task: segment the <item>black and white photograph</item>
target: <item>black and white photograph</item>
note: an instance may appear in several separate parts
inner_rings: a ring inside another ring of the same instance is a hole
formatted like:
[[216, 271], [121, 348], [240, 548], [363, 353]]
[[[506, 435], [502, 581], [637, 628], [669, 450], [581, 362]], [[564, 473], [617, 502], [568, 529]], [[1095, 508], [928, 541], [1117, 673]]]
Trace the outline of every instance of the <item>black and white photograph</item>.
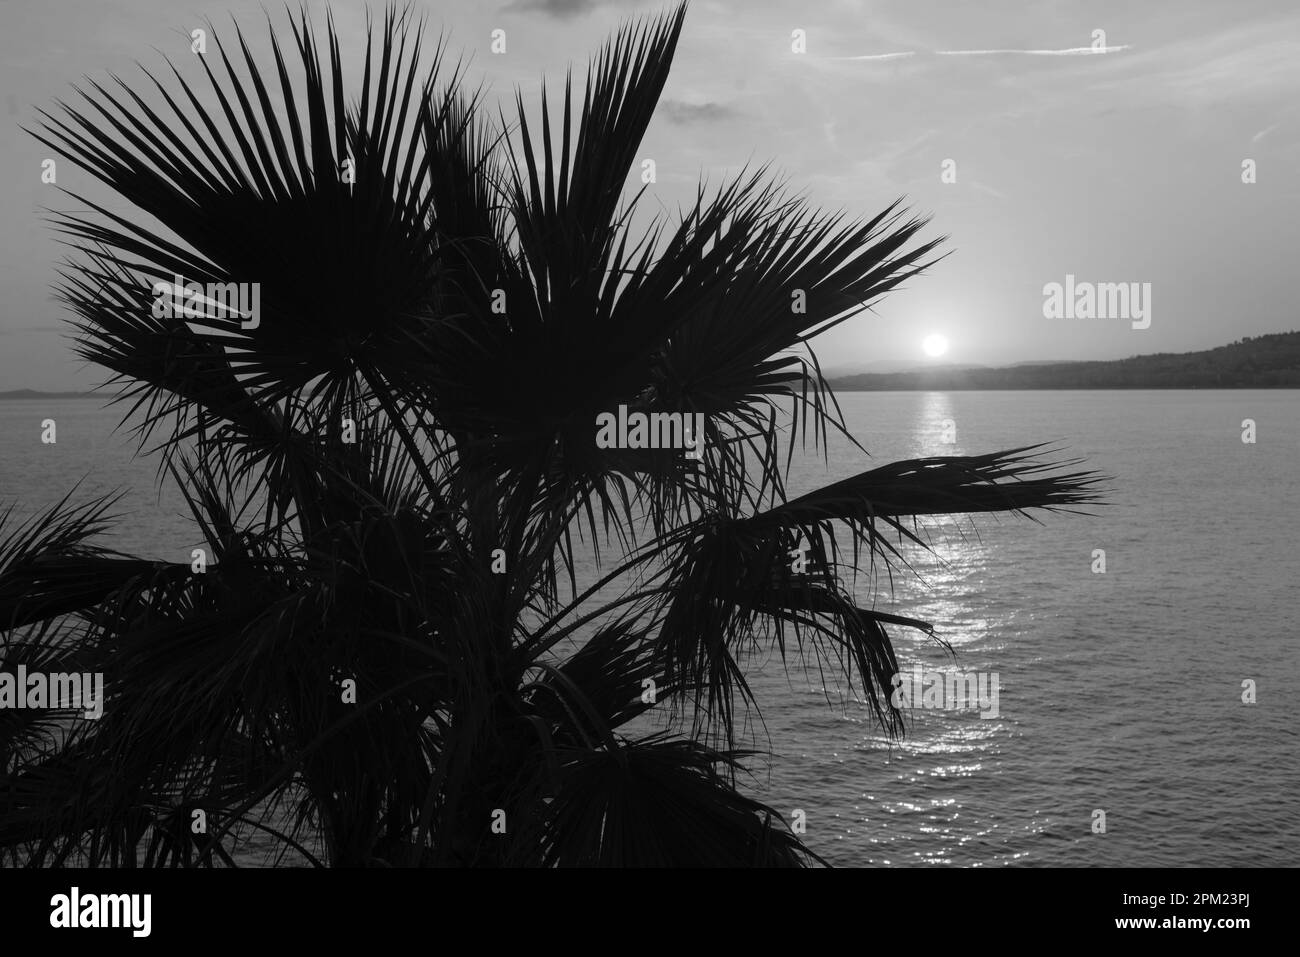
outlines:
[[[900, 921], [1038, 919], [1054, 934], [1248, 946], [1300, 855], [1300, 508], [1300, 325], [1292, 283], [1300, 256], [1300, 7], [1283, 0], [398, 0], [0, 0], [0, 915], [16, 941], [182, 941], [307, 892], [369, 895], [365, 912], [329, 920], [422, 928], [425, 891], [456, 885], [428, 869], [689, 871], [831, 868], [843, 917], [861, 892]], [[745, 876], [736, 893], [800, 894], [802, 879]], [[621, 877], [580, 892], [633, 900], [650, 891]], [[580, 893], [522, 875], [501, 894]]]

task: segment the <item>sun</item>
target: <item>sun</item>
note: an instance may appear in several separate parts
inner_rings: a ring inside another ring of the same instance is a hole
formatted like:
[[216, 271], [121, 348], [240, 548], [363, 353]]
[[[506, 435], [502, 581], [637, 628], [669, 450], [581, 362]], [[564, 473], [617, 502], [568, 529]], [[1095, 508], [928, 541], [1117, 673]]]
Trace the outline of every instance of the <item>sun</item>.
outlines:
[[945, 336], [936, 333], [928, 336], [922, 341], [922, 348], [926, 355], [930, 357], [935, 358], [942, 356], [948, 351], [949, 345], [949, 341]]

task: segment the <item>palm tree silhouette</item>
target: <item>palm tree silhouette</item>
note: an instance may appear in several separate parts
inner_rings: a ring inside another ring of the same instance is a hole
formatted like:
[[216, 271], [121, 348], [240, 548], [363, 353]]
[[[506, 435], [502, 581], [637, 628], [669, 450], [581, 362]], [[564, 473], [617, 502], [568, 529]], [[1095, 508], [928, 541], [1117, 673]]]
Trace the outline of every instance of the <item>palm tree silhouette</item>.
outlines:
[[[76, 317], [79, 355], [110, 371], [125, 418], [183, 494], [205, 540], [207, 567], [131, 557], [95, 543], [112, 518], [113, 499], [61, 503], [27, 523], [0, 527], [2, 667], [105, 673], [107, 706], [99, 721], [70, 720], [69, 711], [0, 711], [0, 855], [29, 864], [234, 865], [238, 838], [255, 831], [312, 865], [803, 865], [818, 860], [774, 810], [738, 789], [737, 715], [759, 704], [744, 675], [745, 653], [758, 646], [816, 655], [837, 667], [892, 733], [902, 728], [888, 695], [897, 664], [885, 625], [932, 630], [925, 622], [866, 609], [841, 574], [865, 561], [898, 564], [900, 543], [919, 543], [916, 516], [1068, 507], [1096, 500], [1095, 476], [1036, 459], [1040, 448], [892, 463], [792, 499], [783, 485], [796, 445], [824, 448], [830, 429], [848, 432], [808, 342], [927, 267], [939, 241], [913, 242], [925, 224], [894, 205], [865, 222], [820, 213], [787, 196], [763, 168], [699, 193], [692, 207], [634, 230], [625, 184], [670, 69], [686, 9], [622, 27], [592, 64], [580, 96], [566, 79], [561, 110], [542, 92], [541, 118], [493, 119], [440, 44], [422, 67], [422, 25], [393, 9], [369, 29], [359, 97], [345, 92], [339, 40], [331, 17], [324, 51], [305, 13], [290, 21], [292, 48], [270, 28], [274, 67], [254, 57], [241, 34], [199, 57], [206, 91], [182, 77], [96, 84], [31, 134], [108, 185], [141, 214], [131, 219], [84, 199], [94, 212], [54, 217], [73, 245], [59, 293]], [[706, 417], [699, 460], [676, 448], [598, 448], [596, 416], [619, 409]], [[155, 288], [178, 277], [204, 286], [259, 283], [259, 317], [219, 309], [159, 316]]]

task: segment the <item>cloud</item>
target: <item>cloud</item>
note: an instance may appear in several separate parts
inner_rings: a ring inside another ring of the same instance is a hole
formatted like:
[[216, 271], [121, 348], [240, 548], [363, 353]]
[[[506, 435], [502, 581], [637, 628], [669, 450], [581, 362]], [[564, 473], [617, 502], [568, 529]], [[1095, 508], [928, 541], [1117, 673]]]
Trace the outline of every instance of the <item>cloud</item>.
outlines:
[[1118, 45], [1100, 48], [1082, 47], [1059, 49], [1003, 49], [935, 51], [935, 55], [944, 56], [976, 56], [999, 55], [1068, 56], [1102, 55], [1132, 49], [1131, 45]]
[[[1004, 55], [1065, 56], [1102, 55], [1131, 49], [1131, 45], [1118, 45], [1101, 48], [1085, 47], [1058, 49], [1002, 49], [933, 51], [931, 55], [942, 56], [981, 56]], [[911, 57], [918, 55], [916, 51], [901, 51], [888, 53], [853, 56], [833, 57], [829, 59], [857, 61], [880, 61]]]
[[1131, 58], [1116, 58], [1116, 62], [1131, 66], [1131, 71], [1091, 84], [1090, 93], [1113, 91], [1129, 97], [1128, 103], [1174, 100], [1180, 107], [1208, 107], [1247, 100], [1270, 104], [1270, 109], [1293, 105], [1300, 82], [1300, 44], [1290, 38], [1278, 39], [1281, 29], [1274, 23], [1212, 36], [1185, 40], [1170, 49], [1152, 48]]
[[1271, 125], [1253, 135], [1251, 139], [1252, 144], [1260, 141], [1275, 129], [1282, 125], [1280, 121]]
[[888, 60], [915, 56], [916, 54], [910, 50], [906, 52], [901, 52], [842, 57], [833, 57], [830, 59], [857, 61], [869, 61]]
[[599, 0], [514, 0], [504, 9], [525, 12], [534, 12], [560, 19], [572, 19], [586, 14], [599, 7]]
[[726, 104], [710, 101], [695, 103], [677, 100], [666, 100], [661, 102], [659, 109], [669, 122], [680, 125], [705, 122], [714, 122], [739, 116], [741, 112]]
[[973, 180], [970, 184], [972, 188], [1000, 199], [1004, 200], [1008, 198], [1006, 194], [986, 184]]

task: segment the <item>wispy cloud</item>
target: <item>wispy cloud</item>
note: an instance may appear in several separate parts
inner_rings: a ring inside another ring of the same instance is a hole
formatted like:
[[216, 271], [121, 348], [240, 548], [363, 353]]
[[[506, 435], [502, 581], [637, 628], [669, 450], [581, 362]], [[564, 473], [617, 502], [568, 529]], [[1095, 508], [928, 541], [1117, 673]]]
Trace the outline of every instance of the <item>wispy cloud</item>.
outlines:
[[973, 180], [970, 184], [972, 188], [979, 191], [1003, 200], [1008, 198], [1006, 194], [986, 184]]
[[1186, 40], [1170, 51], [1153, 49], [1115, 61], [1131, 65], [1135, 71], [1100, 79], [1089, 87], [1092, 95], [1109, 91], [1131, 97], [1128, 102], [1159, 100], [1173, 101], [1184, 107], [1210, 107], [1229, 102], [1240, 103], [1250, 100], [1269, 103], [1274, 116], [1284, 104], [1291, 104], [1300, 85], [1300, 43], [1290, 39], [1275, 39], [1277, 29], [1265, 30], [1254, 24], [1251, 31], [1240, 31], [1227, 35]]
[[595, 9], [599, 4], [598, 0], [514, 0], [504, 9], [525, 12], [534, 12], [560, 19], [571, 19], [588, 13]]
[[714, 122], [739, 116], [740, 111], [726, 104], [710, 101], [696, 103], [678, 100], [665, 100], [660, 103], [659, 110], [669, 122], [681, 125], [703, 122]]
[[1258, 132], [1251, 137], [1251, 142], [1256, 143], [1260, 141], [1273, 131], [1283, 124], [1280, 122], [1273, 124]]
[[1060, 56], [1102, 55], [1132, 49], [1132, 45], [1118, 45], [1099, 48], [1083, 47], [1060, 49], [1002, 49], [935, 51], [936, 56], [978, 56], [1001, 55]]
[[914, 51], [888, 53], [854, 56], [833, 57], [829, 59], [855, 61], [867, 61], [888, 60], [911, 57], [916, 55]]
[[[1000, 49], [931, 51], [930, 55], [941, 56], [987, 56], [1010, 55], [1045, 56], [1070, 56], [1103, 55], [1131, 49], [1133, 45], [1117, 45], [1100, 48], [1084, 47], [1057, 49]], [[829, 59], [853, 61], [882, 61], [917, 56], [919, 51], [900, 51], [888, 53], [834, 57]]]

